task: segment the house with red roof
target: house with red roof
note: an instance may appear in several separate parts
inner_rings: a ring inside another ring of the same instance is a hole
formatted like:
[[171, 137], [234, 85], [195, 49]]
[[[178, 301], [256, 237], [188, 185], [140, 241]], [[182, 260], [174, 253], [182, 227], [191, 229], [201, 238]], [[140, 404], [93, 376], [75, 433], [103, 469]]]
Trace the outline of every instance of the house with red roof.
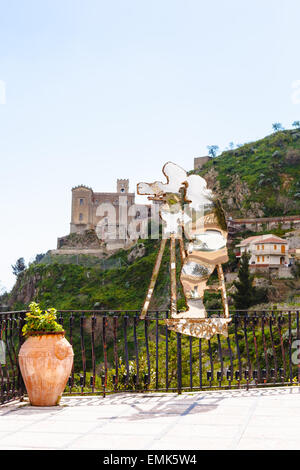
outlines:
[[289, 246], [288, 241], [272, 234], [263, 235], [248, 237], [235, 247], [239, 249], [239, 251], [236, 255], [239, 259], [246, 250], [251, 255], [249, 263], [251, 268], [270, 268], [284, 266], [288, 266], [289, 262]]

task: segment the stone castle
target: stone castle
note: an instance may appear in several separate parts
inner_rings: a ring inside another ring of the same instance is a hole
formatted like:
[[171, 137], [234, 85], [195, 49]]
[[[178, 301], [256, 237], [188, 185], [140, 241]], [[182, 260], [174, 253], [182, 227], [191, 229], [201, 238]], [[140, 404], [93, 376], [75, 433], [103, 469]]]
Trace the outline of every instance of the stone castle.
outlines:
[[[87, 230], [95, 230], [100, 221], [104, 228], [106, 218], [105, 215], [100, 215], [98, 209], [99, 205], [107, 203], [111, 204], [115, 207], [116, 215], [117, 228], [119, 228], [118, 224], [120, 212], [120, 197], [124, 196], [128, 197], [126, 203], [129, 207], [135, 204], [135, 192], [129, 192], [129, 179], [117, 179], [117, 183], [116, 192], [94, 192], [89, 186], [81, 185], [72, 188], [72, 203], [71, 214], [70, 233], [82, 233]], [[194, 169], [201, 169], [204, 164], [212, 158], [208, 156], [194, 158]], [[126, 225], [128, 226], [132, 217], [129, 216], [126, 211], [127, 221]], [[102, 238], [100, 233], [98, 228], [98, 235], [100, 239]], [[151, 208], [148, 204], [147, 207]]]
[[[90, 188], [84, 185], [80, 185], [72, 188], [72, 199], [71, 214], [70, 233], [81, 233], [87, 230], [96, 229], [98, 223], [102, 222], [104, 227], [108, 225], [108, 220], [104, 213], [100, 215], [98, 210], [100, 204], [110, 204], [114, 206], [116, 213], [116, 219], [117, 227], [120, 219], [120, 197], [125, 196], [127, 197], [126, 203], [129, 207], [135, 203], [135, 193], [129, 193], [129, 179], [117, 179], [117, 185], [116, 192], [95, 192]], [[126, 210], [127, 226], [129, 222], [129, 218]]]
[[[84, 185], [80, 185], [72, 188], [70, 235], [58, 238], [56, 250], [52, 250], [52, 254], [70, 254], [83, 252], [96, 255], [104, 250], [108, 252], [131, 246], [135, 241], [129, 233], [129, 225], [133, 222], [136, 229], [138, 240], [142, 225], [145, 226], [151, 216], [151, 205], [147, 205], [135, 204], [135, 192], [129, 192], [129, 179], [117, 179], [117, 183], [116, 192], [94, 192], [92, 188]], [[105, 245], [100, 243], [105, 241]]]

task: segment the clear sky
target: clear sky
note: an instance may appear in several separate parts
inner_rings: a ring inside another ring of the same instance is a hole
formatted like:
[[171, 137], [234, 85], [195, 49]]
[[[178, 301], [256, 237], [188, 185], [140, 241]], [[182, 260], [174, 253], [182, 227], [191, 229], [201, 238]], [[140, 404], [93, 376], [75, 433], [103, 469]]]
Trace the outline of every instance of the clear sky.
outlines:
[[0, 0], [0, 131], [1, 180], [0, 185], [1, 242], [0, 251], [0, 283], [10, 289], [14, 281], [10, 265], [23, 256], [27, 262], [36, 254], [55, 248], [57, 237], [69, 234], [71, 187], [83, 183], [98, 191], [114, 191], [117, 178], [130, 178], [130, 186], [133, 191], [137, 182], [160, 179], [162, 165], [169, 159], [189, 170], [193, 167], [193, 157], [207, 154], [207, 145], [216, 144], [223, 150], [230, 142], [243, 143], [263, 137], [272, 131], [272, 123], [279, 121], [286, 127], [300, 118], [300, 103], [292, 99], [293, 86], [300, 78], [299, 47], [300, 4], [298, 0], [253, 0], [249, 2], [232, 0]]

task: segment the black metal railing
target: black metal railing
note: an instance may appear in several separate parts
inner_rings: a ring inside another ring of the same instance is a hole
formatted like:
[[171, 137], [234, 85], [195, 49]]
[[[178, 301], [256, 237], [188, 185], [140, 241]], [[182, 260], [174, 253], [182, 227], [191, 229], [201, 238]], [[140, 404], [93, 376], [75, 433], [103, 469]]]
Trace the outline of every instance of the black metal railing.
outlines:
[[24, 312], [10, 312], [8, 313], [0, 313], [0, 404], [23, 396], [25, 392], [23, 381], [20, 373], [18, 361], [18, 352], [24, 339], [21, 332], [24, 320]]
[[[300, 383], [300, 369], [298, 357], [300, 346], [299, 311], [287, 311], [232, 312], [232, 320], [227, 338], [221, 335], [216, 335], [209, 340], [195, 338], [169, 331], [164, 321], [170, 314], [166, 311], [149, 312], [145, 320], [139, 320], [140, 311], [96, 311], [61, 311], [58, 315], [58, 321], [63, 325], [66, 335], [74, 350], [74, 365], [64, 394], [99, 394], [103, 396], [109, 393], [122, 392], [167, 391], [177, 392], [199, 390], [229, 388], [245, 388], [284, 385], [296, 385]], [[18, 365], [17, 354], [23, 339], [21, 333], [25, 312], [0, 313], [0, 330], [2, 350], [5, 346], [5, 358], [2, 357], [0, 367], [0, 403], [22, 397], [25, 391]], [[220, 316], [221, 312], [210, 312], [209, 316]]]

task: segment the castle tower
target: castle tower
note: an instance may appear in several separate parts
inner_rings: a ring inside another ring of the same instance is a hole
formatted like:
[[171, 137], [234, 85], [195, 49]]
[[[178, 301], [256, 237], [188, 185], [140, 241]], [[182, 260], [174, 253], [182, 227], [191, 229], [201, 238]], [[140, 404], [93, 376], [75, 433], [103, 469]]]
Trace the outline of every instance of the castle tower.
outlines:
[[120, 193], [128, 193], [129, 191], [129, 179], [117, 179], [117, 192]]
[[[70, 233], [81, 233], [86, 230], [95, 229], [100, 221], [104, 228], [111, 224], [109, 217], [107, 206], [104, 209], [104, 205], [111, 205], [116, 215], [114, 224], [118, 227], [122, 224], [127, 227], [132, 218], [128, 213], [128, 208], [135, 204], [135, 193], [129, 193], [129, 179], [117, 179], [117, 192], [95, 192], [90, 188], [84, 185], [80, 185], [72, 188], [72, 207], [71, 216]], [[124, 206], [122, 212], [124, 219], [127, 218], [127, 226], [120, 214], [120, 210], [123, 200]], [[122, 218], [123, 222], [119, 222]]]
[[72, 188], [72, 199], [71, 222], [70, 233], [79, 232], [92, 228], [92, 203], [93, 193], [92, 189], [88, 187], [83, 185], [79, 185], [79, 186]]

